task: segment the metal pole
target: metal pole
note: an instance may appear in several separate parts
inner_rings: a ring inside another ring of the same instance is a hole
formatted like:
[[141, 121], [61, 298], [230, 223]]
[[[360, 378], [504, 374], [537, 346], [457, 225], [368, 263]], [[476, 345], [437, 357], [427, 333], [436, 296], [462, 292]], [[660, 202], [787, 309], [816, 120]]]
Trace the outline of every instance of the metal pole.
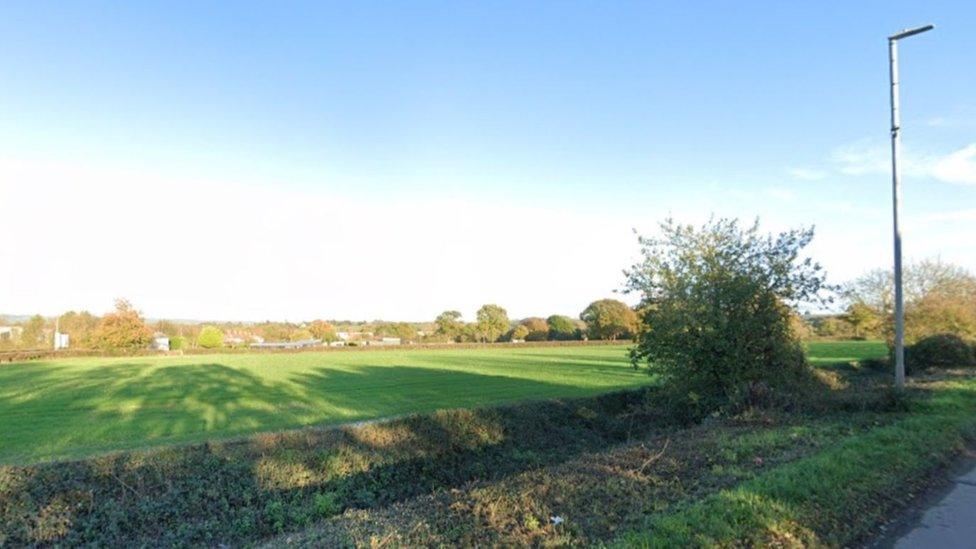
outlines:
[[902, 253], [901, 232], [899, 222], [900, 213], [901, 191], [898, 164], [900, 145], [899, 81], [898, 70], [898, 48], [896, 39], [889, 38], [890, 89], [891, 119], [892, 188], [893, 204], [894, 269], [895, 317], [895, 348], [894, 352], [895, 370], [895, 386], [900, 389], [904, 387], [905, 381], [904, 348], [904, 316], [902, 274]]
[[902, 271], [902, 251], [901, 232], [899, 223], [901, 196], [901, 190], [898, 164], [900, 149], [899, 75], [898, 74], [898, 40], [932, 30], [935, 26], [929, 25], [904, 30], [888, 38], [889, 50], [891, 121], [892, 181], [893, 211], [894, 263], [895, 323], [895, 386], [900, 390], [905, 384], [904, 345], [904, 313]]

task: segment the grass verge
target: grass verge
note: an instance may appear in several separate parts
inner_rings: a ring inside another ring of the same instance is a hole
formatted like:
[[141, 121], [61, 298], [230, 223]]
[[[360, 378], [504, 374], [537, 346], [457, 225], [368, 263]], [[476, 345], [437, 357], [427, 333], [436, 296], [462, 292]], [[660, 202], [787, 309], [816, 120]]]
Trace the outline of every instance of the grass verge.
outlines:
[[653, 516], [644, 527], [617, 538], [618, 545], [663, 547], [684, 546], [822, 546], [846, 546], [865, 538], [895, 510], [904, 506], [931, 476], [959, 453], [976, 434], [976, 379], [930, 383], [931, 399], [912, 401], [908, 416], [893, 423], [847, 439], [830, 449], [783, 465], [735, 487], [722, 490], [673, 512]]

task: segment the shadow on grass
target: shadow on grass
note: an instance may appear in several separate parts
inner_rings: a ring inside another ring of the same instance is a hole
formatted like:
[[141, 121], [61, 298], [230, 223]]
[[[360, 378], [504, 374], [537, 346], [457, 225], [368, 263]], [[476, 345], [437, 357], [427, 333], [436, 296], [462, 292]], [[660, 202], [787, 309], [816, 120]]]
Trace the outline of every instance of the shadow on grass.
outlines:
[[[0, 545], [47, 543], [75, 544], [214, 544], [253, 540], [302, 526], [345, 509], [382, 505], [476, 479], [496, 478], [621, 442], [637, 427], [625, 414], [641, 398], [634, 392], [574, 401], [550, 401], [503, 408], [447, 411], [408, 417], [382, 424], [255, 435], [247, 439], [102, 456], [78, 461], [0, 467]], [[77, 374], [58, 369], [15, 366], [0, 368], [0, 384], [33, 388], [16, 393], [6, 388], [2, 394], [3, 404], [4, 438], [16, 442], [22, 454], [63, 452], [67, 448], [91, 450], [100, 446], [92, 440], [102, 440], [106, 447], [171, 441], [254, 429], [308, 423], [324, 417], [351, 419], [401, 412], [404, 399], [417, 409], [463, 405], [487, 392], [500, 397], [542, 396], [575, 390], [574, 386], [450, 370], [388, 366], [359, 366], [340, 369], [320, 369], [276, 384], [222, 364], [149, 368], [143, 365], [117, 364]], [[40, 453], [31, 441], [52, 441]], [[44, 398], [54, 392], [60, 396], [56, 403]]]

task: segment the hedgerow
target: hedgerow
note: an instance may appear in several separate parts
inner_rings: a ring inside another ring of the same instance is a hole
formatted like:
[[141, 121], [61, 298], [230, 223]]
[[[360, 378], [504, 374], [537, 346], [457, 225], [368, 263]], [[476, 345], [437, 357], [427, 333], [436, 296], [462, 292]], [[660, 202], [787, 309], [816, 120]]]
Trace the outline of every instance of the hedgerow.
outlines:
[[445, 411], [354, 427], [297, 431], [255, 436], [243, 440], [115, 454], [75, 461], [0, 467], [0, 545], [57, 544], [139, 545], [235, 544], [301, 528], [349, 508], [368, 508], [389, 504], [443, 487], [459, 485], [471, 480], [495, 478], [538, 465], [540, 455], [551, 461], [609, 446], [648, 429], [648, 421], [634, 421], [634, 413], [642, 408], [644, 396], [640, 390], [585, 399], [541, 402], [501, 408]]

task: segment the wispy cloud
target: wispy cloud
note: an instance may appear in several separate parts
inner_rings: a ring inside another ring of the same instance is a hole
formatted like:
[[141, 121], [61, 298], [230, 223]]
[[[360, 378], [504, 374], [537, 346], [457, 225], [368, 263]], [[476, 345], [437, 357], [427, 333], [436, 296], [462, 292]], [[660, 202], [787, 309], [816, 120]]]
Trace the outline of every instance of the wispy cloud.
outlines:
[[932, 176], [940, 180], [953, 183], [968, 185], [976, 185], [976, 142], [964, 148], [949, 154], [935, 161], [932, 167]]
[[887, 148], [872, 140], [861, 140], [838, 147], [829, 153], [828, 161], [838, 172], [848, 175], [861, 175], [885, 173], [890, 170], [890, 159], [886, 156], [890, 153]]
[[806, 181], [818, 181], [827, 177], [827, 171], [801, 167], [789, 169], [788, 173], [795, 179]]
[[[901, 174], [913, 177], [930, 177], [940, 181], [959, 184], [976, 185], [976, 142], [961, 149], [944, 154], [924, 155], [909, 151], [903, 151], [900, 164]], [[834, 149], [828, 156], [828, 163], [839, 173], [847, 175], [871, 175], [890, 174], [891, 168], [890, 149], [886, 146], [870, 140], [861, 140]]]

